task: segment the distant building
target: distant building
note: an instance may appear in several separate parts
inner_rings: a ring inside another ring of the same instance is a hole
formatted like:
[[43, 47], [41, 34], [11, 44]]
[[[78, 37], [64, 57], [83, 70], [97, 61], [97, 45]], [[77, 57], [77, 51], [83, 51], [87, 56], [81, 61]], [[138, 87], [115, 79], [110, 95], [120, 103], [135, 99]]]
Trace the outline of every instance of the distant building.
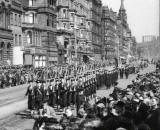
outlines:
[[113, 10], [108, 8], [108, 6], [104, 6], [102, 10], [102, 39], [104, 55], [104, 59], [111, 62], [115, 60], [116, 57], [117, 59], [117, 49], [116, 49], [118, 44], [117, 43], [117, 29], [116, 31], [117, 23], [117, 16], [116, 12], [113, 12]]
[[132, 33], [129, 27], [127, 20], [127, 16], [126, 11], [124, 7], [124, 0], [121, 0], [121, 5], [118, 14], [110, 9], [106, 6], [103, 7], [102, 12], [102, 34], [103, 52], [103, 59], [108, 61], [110, 62], [114, 62], [116, 58], [120, 63], [123, 59], [124, 64], [126, 62], [129, 57], [135, 57], [136, 55], [136, 40], [134, 36], [132, 36]]
[[160, 58], [160, 54], [159, 50], [160, 50], [159, 38], [156, 38], [155, 40], [155, 38], [151, 41], [143, 42], [142, 40], [142, 42], [137, 44], [137, 51], [139, 58], [145, 58], [157, 60]]
[[9, 1], [1, 0], [0, 1], [0, 65], [3, 64], [1, 65], [11, 64], [13, 61], [13, 38], [12, 31], [10, 25], [10, 17], [11, 9], [11, 5]]
[[147, 35], [142, 37], [142, 42], [148, 42], [153, 41], [157, 39], [157, 37], [153, 35]]
[[[117, 32], [119, 39], [119, 43], [118, 41], [119, 45], [118, 44], [119, 48], [119, 58], [120, 62], [122, 58], [125, 63], [127, 61], [129, 57], [135, 56], [136, 41], [134, 37], [133, 38], [132, 33], [129, 27], [127, 20], [127, 16], [126, 11], [124, 7], [124, 0], [121, 0], [121, 4], [118, 15], [117, 22], [117, 30], [118, 34]], [[133, 56], [133, 51], [134, 51], [134, 55]], [[134, 50], [132, 50], [133, 48]]]

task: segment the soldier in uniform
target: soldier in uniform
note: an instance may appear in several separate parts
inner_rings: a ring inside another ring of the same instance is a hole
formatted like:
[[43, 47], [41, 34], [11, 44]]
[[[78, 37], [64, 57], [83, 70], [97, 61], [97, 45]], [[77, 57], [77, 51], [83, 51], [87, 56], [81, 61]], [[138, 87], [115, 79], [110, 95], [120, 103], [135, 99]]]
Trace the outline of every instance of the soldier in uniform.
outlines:
[[47, 85], [46, 81], [42, 81], [41, 90], [42, 94], [42, 98], [43, 102], [46, 101], [50, 102], [49, 101], [49, 94], [48, 83]]
[[55, 100], [56, 102], [55, 97], [55, 79], [52, 79], [50, 82], [49, 87], [48, 85], [49, 97], [49, 105], [53, 107], [55, 106]]
[[36, 86], [34, 88], [35, 104], [35, 109], [38, 110], [42, 108], [43, 98], [43, 96], [41, 90], [41, 85], [40, 81], [36, 81]]
[[61, 107], [63, 108], [67, 106], [67, 92], [66, 83], [66, 79], [64, 78], [62, 78], [62, 82], [61, 91], [61, 95], [60, 93], [61, 97]]
[[125, 73], [126, 79], [128, 79], [129, 71], [127, 67], [125, 69]]
[[77, 93], [76, 100], [77, 112], [78, 114], [78, 111], [84, 99], [84, 95], [83, 90], [85, 89], [83, 87], [84, 83], [83, 85], [83, 80], [81, 76], [80, 76], [77, 84], [76, 93]]
[[60, 102], [60, 79], [57, 78], [56, 81], [55, 91], [56, 95], [56, 100], [57, 110], [59, 108]]
[[34, 92], [33, 81], [29, 81], [29, 85], [26, 92], [25, 96], [28, 96], [28, 109], [30, 110], [34, 110]]

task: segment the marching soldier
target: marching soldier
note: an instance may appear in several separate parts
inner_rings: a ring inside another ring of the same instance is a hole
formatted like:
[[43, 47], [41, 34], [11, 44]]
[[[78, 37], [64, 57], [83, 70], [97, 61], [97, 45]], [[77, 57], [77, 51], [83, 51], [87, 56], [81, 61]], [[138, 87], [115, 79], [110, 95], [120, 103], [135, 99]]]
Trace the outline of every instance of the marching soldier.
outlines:
[[55, 99], [55, 80], [53, 78], [50, 82], [49, 87], [48, 85], [49, 95], [49, 105], [53, 107], [55, 106], [56, 99], [55, 101], [56, 97]]
[[125, 69], [125, 73], [126, 79], [128, 79], [129, 71], [127, 67]]
[[34, 88], [32, 82], [34, 81], [29, 81], [29, 85], [26, 92], [25, 96], [28, 96], [28, 109], [30, 110], [34, 110]]
[[34, 88], [35, 104], [35, 109], [38, 110], [42, 108], [43, 98], [43, 96], [41, 90], [41, 85], [40, 81], [36, 81], [36, 86]]

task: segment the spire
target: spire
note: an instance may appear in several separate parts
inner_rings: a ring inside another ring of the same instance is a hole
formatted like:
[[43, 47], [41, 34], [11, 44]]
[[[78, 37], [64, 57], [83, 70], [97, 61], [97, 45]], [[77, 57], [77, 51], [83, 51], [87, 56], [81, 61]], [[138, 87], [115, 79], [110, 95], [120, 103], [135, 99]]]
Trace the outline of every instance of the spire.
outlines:
[[124, 5], [124, 0], [121, 0], [121, 5], [120, 10], [125, 10]]

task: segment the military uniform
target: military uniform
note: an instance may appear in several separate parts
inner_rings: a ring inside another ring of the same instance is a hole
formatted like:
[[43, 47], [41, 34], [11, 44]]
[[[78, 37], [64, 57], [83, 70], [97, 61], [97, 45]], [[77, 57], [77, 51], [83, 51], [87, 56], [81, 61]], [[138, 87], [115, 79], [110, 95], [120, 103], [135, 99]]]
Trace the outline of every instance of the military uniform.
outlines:
[[[41, 91], [41, 88], [40, 88], [40, 82], [38, 80], [37, 83], [39, 83], [34, 87], [34, 96], [35, 96], [35, 109], [38, 110], [42, 108], [42, 103], [43, 103], [43, 96]], [[39, 84], [39, 85], [38, 84]]]
[[[34, 108], [34, 103], [35, 99], [34, 94], [34, 89], [32, 85], [32, 84], [29, 84], [28, 89], [27, 87], [27, 91], [25, 95], [28, 96], [28, 108], [29, 110], [33, 110]], [[30, 83], [33, 81], [29, 81], [29, 83]]]
[[53, 107], [54, 107], [56, 102], [55, 98], [56, 100], [55, 95], [55, 81], [53, 81], [55, 80], [51, 81], [51, 83], [48, 87], [49, 95], [49, 105]]

